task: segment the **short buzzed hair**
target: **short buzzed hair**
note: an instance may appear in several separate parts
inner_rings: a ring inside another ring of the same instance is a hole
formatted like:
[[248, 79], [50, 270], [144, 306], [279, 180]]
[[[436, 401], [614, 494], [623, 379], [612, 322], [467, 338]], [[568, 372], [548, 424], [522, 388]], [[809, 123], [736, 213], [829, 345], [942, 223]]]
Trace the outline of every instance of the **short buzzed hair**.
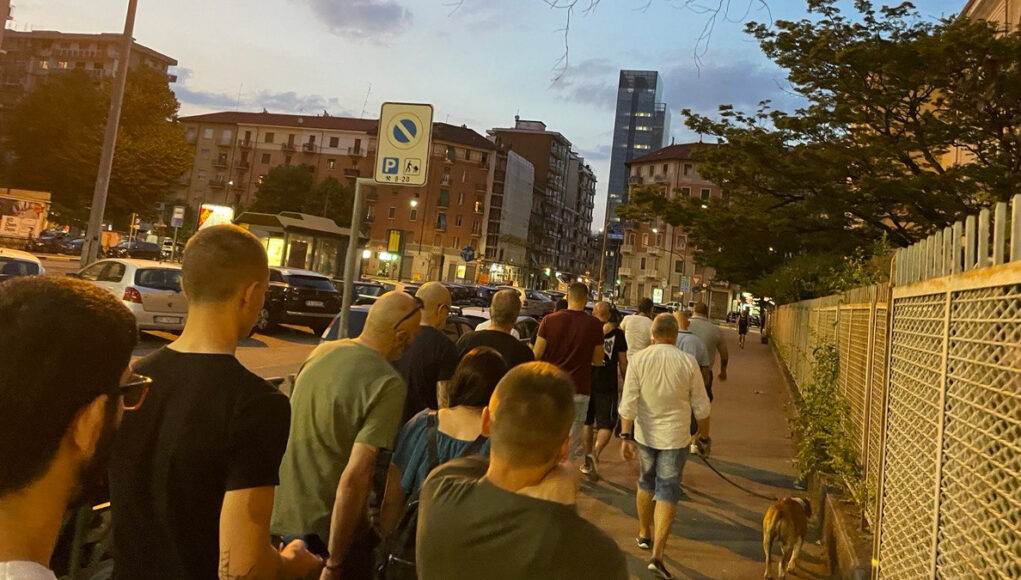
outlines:
[[568, 294], [567, 296], [569, 301], [588, 301], [589, 290], [587, 286], [580, 282], [575, 282], [570, 285], [568, 289]]
[[254, 282], [262, 281], [267, 276], [268, 268], [267, 254], [258, 238], [249, 231], [234, 225], [222, 224], [203, 229], [193, 236], [185, 248], [182, 266], [182, 286], [190, 303], [218, 303], [225, 302], [236, 296], [243, 288]]
[[554, 459], [568, 437], [574, 416], [574, 385], [569, 376], [553, 364], [542, 362], [532, 362], [519, 365], [510, 370], [498, 384], [490, 405], [492, 419], [491, 434], [491, 446], [494, 453], [514, 466], [523, 467], [543, 465]]
[[521, 311], [521, 301], [519, 292], [515, 290], [505, 289], [498, 292], [494, 295], [491, 304], [490, 312], [491, 320], [496, 323], [503, 325], [515, 323]]
[[646, 297], [639, 300], [638, 305], [638, 311], [642, 313], [651, 314], [653, 307], [653, 302], [650, 298]]
[[653, 337], [662, 338], [676, 338], [679, 328], [677, 319], [670, 313], [662, 313], [656, 317], [653, 321], [651, 329], [651, 333]]
[[703, 302], [696, 302], [693, 308], [695, 314], [703, 316], [708, 316], [708, 306]]

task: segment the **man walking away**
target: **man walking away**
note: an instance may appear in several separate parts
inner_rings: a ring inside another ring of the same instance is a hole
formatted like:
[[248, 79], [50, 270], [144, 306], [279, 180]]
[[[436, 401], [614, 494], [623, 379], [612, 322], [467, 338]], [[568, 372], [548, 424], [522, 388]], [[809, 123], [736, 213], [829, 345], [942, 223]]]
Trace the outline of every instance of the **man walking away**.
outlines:
[[571, 458], [575, 459], [582, 454], [581, 433], [587, 413], [590, 398], [591, 366], [602, 366], [604, 358], [602, 322], [585, 312], [588, 296], [588, 289], [583, 283], [574, 283], [569, 287], [567, 296], [568, 308], [544, 317], [537, 332], [537, 338], [533, 348], [536, 360], [549, 362], [558, 366], [572, 377], [575, 388], [575, 406], [574, 423], [571, 430]]
[[655, 319], [652, 329], [653, 344], [645, 350], [631, 357], [620, 406], [622, 453], [627, 459], [633, 456], [637, 442], [640, 475], [638, 480], [637, 509], [639, 520], [638, 546], [643, 549], [652, 548], [652, 558], [647, 568], [662, 578], [673, 578], [662, 562], [678, 500], [687, 499], [681, 487], [682, 472], [689, 452], [689, 422], [692, 411], [697, 419], [700, 437], [707, 434], [710, 405], [696, 361], [692, 356], [676, 348], [678, 329], [676, 320], [671, 314], [661, 314]]
[[429, 282], [419, 288], [414, 295], [422, 301], [421, 329], [407, 350], [394, 365], [406, 383], [407, 391], [401, 422], [403, 423], [424, 409], [438, 409], [437, 383], [441, 381], [447, 381], [452, 377], [459, 360], [454, 343], [443, 332], [451, 307], [451, 296], [449, 290], [439, 282]]
[[136, 339], [136, 321], [119, 300], [106, 291], [83, 281], [36, 276], [12, 279], [0, 285], [0, 419], [0, 578], [7, 580], [57, 580], [48, 568], [66, 508], [94, 501], [95, 483], [103, 480], [110, 449], [123, 409], [141, 403], [148, 385], [143, 377], [128, 377], [128, 367]]
[[641, 299], [638, 304], [638, 312], [624, 317], [619, 327], [624, 331], [629, 348], [632, 355], [637, 353], [650, 345], [651, 339], [651, 332], [653, 303], [651, 299], [646, 297]]
[[[681, 350], [694, 357], [699, 367], [703, 381], [707, 391], [712, 379], [712, 368], [708, 350], [702, 341], [690, 331], [690, 316], [684, 309], [675, 313], [679, 328], [676, 346]], [[698, 428], [694, 414], [691, 415], [690, 433], [694, 437]]]
[[585, 448], [585, 463], [581, 468], [582, 474], [598, 476], [598, 462], [601, 454], [611, 437], [616, 421], [616, 410], [618, 402], [618, 368], [621, 376], [626, 376], [628, 347], [624, 333], [609, 322], [611, 317], [611, 305], [603, 300], [593, 306], [593, 316], [603, 323], [604, 336], [603, 340], [604, 360], [603, 366], [592, 366], [591, 395], [583, 432], [583, 441]]
[[509, 368], [534, 360], [534, 354], [531, 349], [512, 335], [513, 327], [520, 313], [521, 307], [520, 295], [517, 291], [508, 289], [499, 291], [493, 296], [490, 312], [490, 326], [483, 330], [477, 330], [462, 336], [456, 345], [459, 357], [463, 357], [468, 352], [480, 346], [490, 347], [500, 353]]
[[110, 473], [114, 539], [117, 555], [114, 573], [118, 579], [151, 578], [156, 570], [162, 576], [183, 579], [246, 575], [300, 577], [318, 568], [321, 562], [298, 541], [278, 553], [269, 542], [269, 516], [290, 419], [287, 397], [242, 366], [235, 356], [237, 342], [248, 336], [263, 305], [269, 277], [266, 253], [258, 239], [247, 230], [228, 224], [201, 230], [187, 244], [181, 270], [183, 290], [189, 301], [189, 314], [183, 331], [177, 340], [136, 363], [135, 370], [154, 379], [148, 398], [139, 411], [126, 417], [116, 441]]
[[327, 543], [329, 555], [322, 578], [371, 578], [372, 562], [371, 549], [352, 548], [353, 539], [372, 543], [366, 508], [378, 453], [382, 449], [391, 449], [400, 423], [406, 389], [402, 379], [390, 362], [399, 359], [419, 331], [422, 305], [418, 299], [400, 291], [383, 294], [371, 307], [361, 335], [357, 338], [323, 343], [310, 354], [296, 380], [291, 400], [293, 418], [288, 445], [280, 467], [280, 488], [273, 506], [272, 532], [283, 537], [311, 535]]
[[694, 313], [690, 321], [690, 331], [702, 340], [710, 355], [710, 369], [709, 378], [706, 388], [709, 399], [713, 401], [713, 379], [712, 370], [715, 365], [717, 353], [720, 357], [720, 366], [719, 379], [724, 382], [727, 378], [727, 370], [729, 355], [725, 339], [721, 331], [708, 317], [708, 307], [704, 302], [699, 302], [694, 305]]
[[547, 363], [528, 363], [514, 368], [502, 379], [483, 414], [482, 433], [490, 437], [490, 461], [474, 457], [455, 459], [437, 468], [426, 481], [421, 496], [417, 546], [419, 579], [428, 580], [468, 578], [475, 580], [588, 580], [595, 578], [618, 580], [629, 578], [623, 554], [613, 540], [595, 526], [579, 516], [574, 507], [578, 487], [576, 471], [566, 461], [572, 420], [574, 388], [566, 373]]
[[741, 312], [738, 318], [738, 323], [739, 345], [741, 349], [744, 349], [746, 337], [749, 329], [750, 320], [749, 311], [746, 309]]

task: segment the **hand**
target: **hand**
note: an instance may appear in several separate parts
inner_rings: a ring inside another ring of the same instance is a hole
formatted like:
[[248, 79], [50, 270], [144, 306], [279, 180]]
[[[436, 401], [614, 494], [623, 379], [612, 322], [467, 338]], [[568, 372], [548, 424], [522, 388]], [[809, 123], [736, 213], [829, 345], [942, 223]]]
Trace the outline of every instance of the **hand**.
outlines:
[[302, 578], [320, 569], [323, 565], [322, 559], [318, 556], [308, 551], [306, 543], [303, 540], [295, 539], [280, 550], [282, 561], [281, 569], [282, 575], [288, 578]]
[[516, 493], [535, 498], [570, 505], [574, 505], [580, 484], [580, 472], [569, 460], [556, 465], [538, 484], [520, 489]]
[[722, 382], [727, 380], [727, 371], [726, 367], [721, 367], [721, 369], [719, 374], [719, 378]]
[[622, 460], [627, 461], [633, 460], [636, 455], [636, 446], [634, 440], [622, 440], [620, 452]]

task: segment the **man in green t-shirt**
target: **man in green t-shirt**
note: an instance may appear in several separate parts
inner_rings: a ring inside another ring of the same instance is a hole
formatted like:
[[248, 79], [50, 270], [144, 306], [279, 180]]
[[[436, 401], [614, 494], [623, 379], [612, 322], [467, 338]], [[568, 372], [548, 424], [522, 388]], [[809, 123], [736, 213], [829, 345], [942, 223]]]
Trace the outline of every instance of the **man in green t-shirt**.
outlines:
[[323, 578], [362, 577], [371, 561], [362, 557], [345, 558], [352, 541], [360, 531], [367, 532], [366, 505], [378, 450], [391, 448], [400, 423], [406, 391], [403, 381], [389, 362], [399, 358], [418, 332], [421, 318], [421, 302], [405, 292], [390, 292], [379, 298], [369, 311], [362, 334], [358, 338], [325, 343], [315, 349], [303, 366], [296, 381], [291, 399], [292, 415], [289, 440], [280, 468], [280, 482], [273, 508], [272, 532], [283, 537], [317, 534], [326, 543], [329, 553]]

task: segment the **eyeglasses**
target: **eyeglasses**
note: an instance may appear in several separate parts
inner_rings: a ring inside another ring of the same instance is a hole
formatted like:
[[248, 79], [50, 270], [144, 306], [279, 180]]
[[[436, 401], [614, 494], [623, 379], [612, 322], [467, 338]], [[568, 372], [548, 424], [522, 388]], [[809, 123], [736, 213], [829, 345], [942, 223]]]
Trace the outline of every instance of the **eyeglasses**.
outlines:
[[416, 312], [424, 309], [424, 303], [419, 297], [415, 296], [414, 299], [417, 305], [403, 317], [395, 324], [394, 323], [393, 329], [395, 330], [402, 324], [414, 316]]
[[142, 404], [146, 397], [153, 380], [149, 377], [132, 373], [125, 384], [120, 385], [119, 390], [120, 404], [122, 408], [127, 411], [137, 410]]

